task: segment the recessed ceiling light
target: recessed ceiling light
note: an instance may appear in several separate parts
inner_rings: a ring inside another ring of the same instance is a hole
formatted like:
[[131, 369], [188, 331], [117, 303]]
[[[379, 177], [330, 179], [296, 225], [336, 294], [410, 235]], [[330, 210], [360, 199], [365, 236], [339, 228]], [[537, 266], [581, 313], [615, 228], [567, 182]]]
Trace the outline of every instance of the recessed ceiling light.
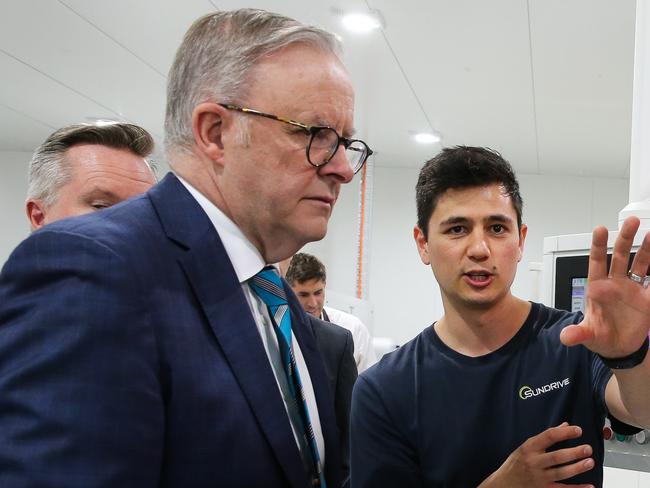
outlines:
[[99, 126], [103, 126], [118, 123], [119, 121], [115, 119], [111, 118], [92, 116], [89, 116], [85, 117], [86, 124], [87, 123]]
[[415, 133], [414, 138], [419, 144], [432, 144], [440, 141], [441, 137], [439, 134], [430, 132], [424, 132], [420, 133]]
[[366, 33], [382, 27], [382, 21], [377, 15], [373, 15], [361, 13], [347, 13], [342, 18], [342, 22], [346, 29], [352, 32], [361, 33]]
[[97, 119], [95, 122], [94, 120], [94, 124], [98, 126], [105, 126], [115, 124], [118, 122], [116, 120], [106, 119]]

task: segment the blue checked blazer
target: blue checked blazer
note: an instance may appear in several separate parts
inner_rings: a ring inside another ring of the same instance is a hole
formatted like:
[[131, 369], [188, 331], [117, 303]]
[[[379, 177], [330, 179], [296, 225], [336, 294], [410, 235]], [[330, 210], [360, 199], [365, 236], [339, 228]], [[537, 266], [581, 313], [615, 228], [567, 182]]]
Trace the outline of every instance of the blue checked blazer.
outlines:
[[[169, 175], [146, 194], [101, 212], [53, 223], [26, 239], [14, 252], [0, 274], [0, 486], [4, 488], [182, 487], [305, 487], [309, 485], [278, 388], [250, 309], [217, 232], [199, 205], [173, 175]], [[287, 288], [295, 335], [305, 358], [314, 387], [325, 444], [326, 476], [329, 488], [341, 486], [341, 457], [332, 396], [310, 326], [294, 294]]]

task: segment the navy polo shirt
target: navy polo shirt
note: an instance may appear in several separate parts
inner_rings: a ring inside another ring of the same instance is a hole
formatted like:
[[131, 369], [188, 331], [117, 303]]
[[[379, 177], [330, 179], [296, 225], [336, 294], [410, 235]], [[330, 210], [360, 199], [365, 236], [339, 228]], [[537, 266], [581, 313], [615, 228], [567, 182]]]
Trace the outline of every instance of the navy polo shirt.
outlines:
[[582, 314], [556, 310], [533, 302], [528, 318], [513, 338], [495, 352], [479, 357], [468, 357], [446, 347], [431, 325], [407, 344], [390, 354], [360, 376], [354, 389], [351, 417], [351, 461], [352, 487], [475, 487], [500, 467], [509, 455], [527, 439], [563, 422], [583, 427], [583, 437], [553, 447], [558, 448], [588, 444], [592, 446], [596, 467], [564, 483], [591, 483], [598, 487], [602, 486], [602, 466], [604, 453], [602, 429], [607, 412], [604, 397], [605, 387], [612, 373], [594, 353], [582, 346], [566, 347], [559, 340], [560, 331], [567, 325], [580, 322]]

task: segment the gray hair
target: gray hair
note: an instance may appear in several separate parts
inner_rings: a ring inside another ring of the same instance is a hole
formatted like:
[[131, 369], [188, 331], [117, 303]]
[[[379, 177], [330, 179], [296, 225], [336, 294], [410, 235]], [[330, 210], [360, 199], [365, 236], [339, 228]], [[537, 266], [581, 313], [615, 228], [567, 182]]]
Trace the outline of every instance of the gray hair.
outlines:
[[205, 101], [224, 103], [238, 103], [246, 94], [247, 78], [251, 70], [260, 59], [292, 44], [303, 43], [341, 58], [341, 44], [335, 35], [320, 28], [306, 25], [287, 17], [262, 10], [246, 9], [212, 13], [197, 19], [188, 30], [177, 52], [168, 77], [166, 118], [165, 123], [165, 146], [168, 156], [175, 150], [190, 152], [194, 144], [192, 129], [192, 113], [195, 106]]
[[144, 129], [136, 125], [125, 123], [113, 123], [106, 125], [82, 124], [70, 125], [57, 130], [48, 137], [35, 151], [29, 164], [28, 185], [28, 198], [41, 200], [45, 206], [51, 206], [56, 200], [58, 190], [72, 178], [72, 171], [70, 166], [65, 160], [65, 154], [68, 149], [77, 144], [95, 144], [118, 149], [126, 149], [139, 156], [146, 158], [153, 151], [154, 141], [151, 135]]

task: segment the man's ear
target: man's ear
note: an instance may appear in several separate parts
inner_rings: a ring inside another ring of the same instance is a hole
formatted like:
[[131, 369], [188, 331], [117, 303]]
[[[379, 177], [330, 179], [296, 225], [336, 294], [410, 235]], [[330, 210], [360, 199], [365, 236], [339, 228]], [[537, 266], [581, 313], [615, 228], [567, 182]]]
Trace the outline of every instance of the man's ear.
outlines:
[[201, 153], [206, 155], [210, 159], [218, 164], [222, 164], [224, 150], [223, 137], [224, 131], [228, 124], [229, 117], [228, 110], [216, 103], [210, 102], [203, 102], [195, 107], [192, 114], [192, 128], [196, 146]]
[[420, 227], [416, 225], [413, 230], [413, 234], [420, 257], [424, 265], [430, 265], [430, 261], [428, 248], [427, 243], [427, 238], [426, 236]]
[[41, 200], [33, 199], [28, 199], [26, 203], [26, 212], [28, 219], [30, 222], [32, 232], [38, 230], [45, 225], [45, 217], [46, 211], [45, 206]]
[[526, 225], [522, 223], [519, 232], [519, 257], [518, 262], [520, 262], [523, 256], [525, 241], [527, 234], [527, 227]]

